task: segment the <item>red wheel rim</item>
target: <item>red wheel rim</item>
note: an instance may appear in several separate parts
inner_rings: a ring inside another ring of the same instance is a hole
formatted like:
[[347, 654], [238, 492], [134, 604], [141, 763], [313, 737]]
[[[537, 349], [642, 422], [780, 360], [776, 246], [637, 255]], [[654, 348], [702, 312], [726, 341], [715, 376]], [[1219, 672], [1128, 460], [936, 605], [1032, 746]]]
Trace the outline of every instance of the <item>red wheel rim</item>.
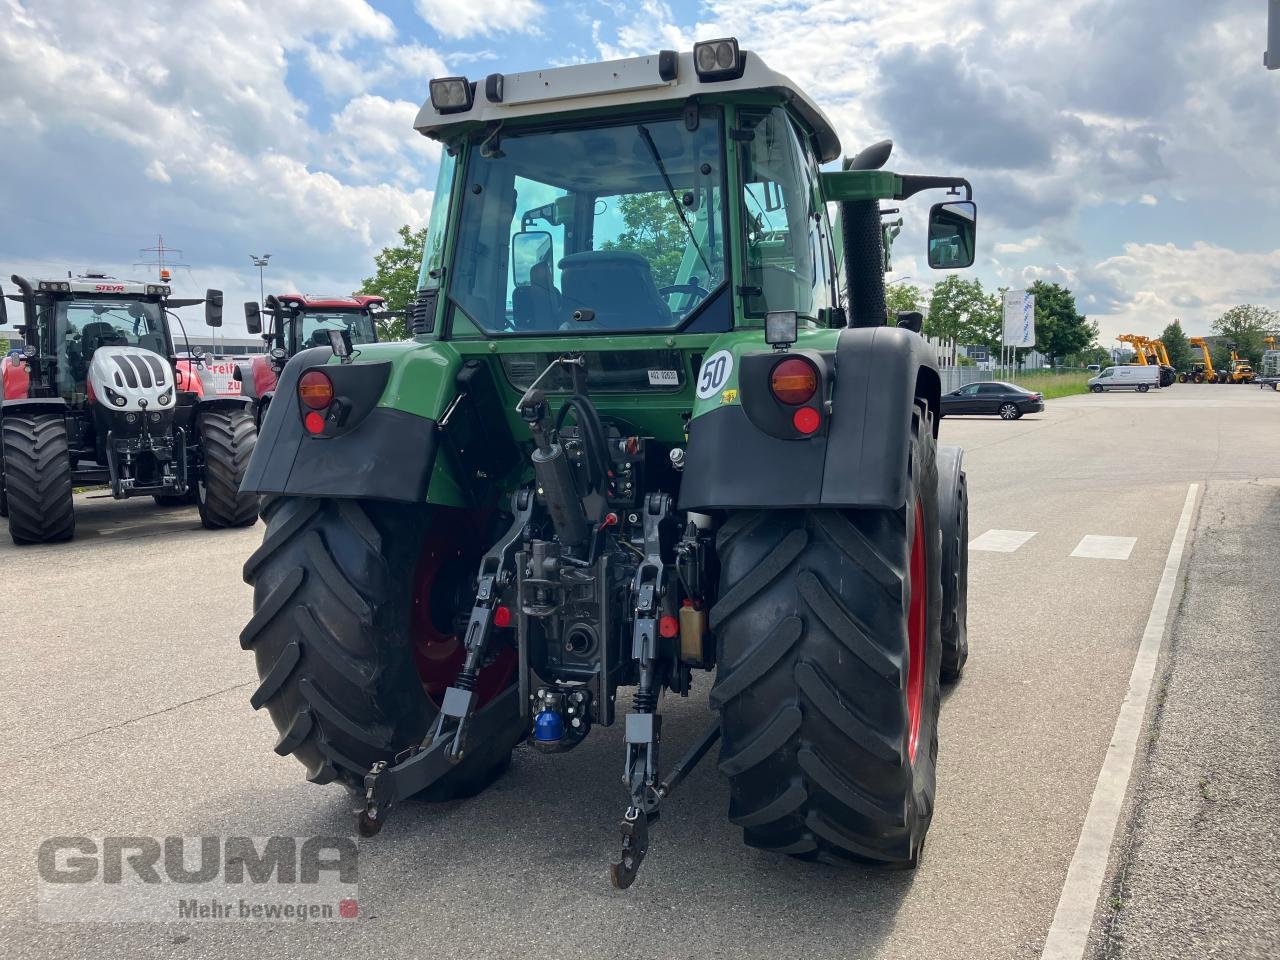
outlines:
[[906, 692], [908, 715], [908, 752], [910, 761], [914, 762], [917, 749], [923, 697], [927, 602], [927, 562], [924, 525], [924, 515], [921, 501], [917, 498], [915, 506], [915, 520], [910, 562], [910, 599], [907, 619], [908, 635], [908, 667]]
[[[414, 575], [410, 626], [413, 656], [424, 690], [437, 707], [441, 704], [444, 693], [458, 675], [464, 660], [464, 650], [461, 640], [453, 631], [442, 626], [439, 612], [433, 617], [432, 598], [435, 588], [449, 588], [456, 578], [473, 572], [479, 561], [465, 546], [480, 544], [481, 517], [460, 511], [441, 511], [424, 539]], [[481, 669], [477, 681], [477, 705], [482, 706], [490, 701], [508, 685], [517, 663], [517, 651], [504, 644], [490, 665]]]

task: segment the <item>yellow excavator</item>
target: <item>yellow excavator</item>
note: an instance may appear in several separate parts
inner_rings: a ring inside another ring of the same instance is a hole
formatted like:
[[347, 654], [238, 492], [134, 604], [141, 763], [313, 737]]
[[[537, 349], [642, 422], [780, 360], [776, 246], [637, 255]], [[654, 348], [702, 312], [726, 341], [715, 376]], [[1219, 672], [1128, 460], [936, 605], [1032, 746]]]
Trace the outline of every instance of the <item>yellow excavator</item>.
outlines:
[[1180, 382], [1209, 383], [1220, 382], [1220, 374], [1214, 369], [1209, 346], [1202, 337], [1191, 337], [1188, 342], [1190, 346], [1200, 348], [1204, 360], [1193, 363], [1190, 370], [1179, 375]]
[[1167, 354], [1161, 355], [1162, 343], [1158, 348], [1154, 345], [1158, 343], [1141, 335], [1125, 334], [1117, 337], [1120, 342], [1127, 343], [1134, 347], [1136, 355], [1134, 361], [1137, 365], [1146, 366], [1156, 366], [1160, 368], [1159, 381], [1161, 387], [1168, 387], [1176, 381], [1176, 371], [1167, 361]]

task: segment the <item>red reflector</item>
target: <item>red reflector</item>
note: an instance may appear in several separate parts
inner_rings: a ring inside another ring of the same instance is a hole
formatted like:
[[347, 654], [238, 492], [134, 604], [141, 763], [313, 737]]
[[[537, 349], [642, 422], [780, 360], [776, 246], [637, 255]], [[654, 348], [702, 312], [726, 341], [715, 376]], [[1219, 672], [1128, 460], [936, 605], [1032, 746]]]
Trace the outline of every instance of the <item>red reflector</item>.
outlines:
[[770, 378], [770, 386], [774, 395], [779, 401], [792, 405], [804, 404], [812, 397], [817, 388], [817, 372], [813, 366], [805, 360], [793, 357], [782, 361], [773, 368]]
[[506, 605], [499, 605], [494, 609], [493, 622], [494, 626], [501, 628], [505, 628], [510, 626], [512, 619], [511, 611]]
[[319, 434], [323, 432], [325, 426], [325, 422], [323, 416], [317, 412], [313, 411], [307, 413], [304, 419], [304, 426], [311, 434]]
[[793, 424], [796, 430], [806, 435], [814, 433], [820, 425], [820, 416], [817, 410], [810, 407], [804, 407], [797, 410], [793, 416]]
[[678, 635], [679, 629], [678, 620], [673, 616], [665, 615], [660, 618], [659, 625], [659, 632], [662, 637], [670, 639]]
[[312, 410], [319, 410], [328, 406], [334, 400], [334, 390], [332, 382], [328, 376], [319, 370], [312, 370], [303, 374], [298, 383], [298, 395], [301, 402]]

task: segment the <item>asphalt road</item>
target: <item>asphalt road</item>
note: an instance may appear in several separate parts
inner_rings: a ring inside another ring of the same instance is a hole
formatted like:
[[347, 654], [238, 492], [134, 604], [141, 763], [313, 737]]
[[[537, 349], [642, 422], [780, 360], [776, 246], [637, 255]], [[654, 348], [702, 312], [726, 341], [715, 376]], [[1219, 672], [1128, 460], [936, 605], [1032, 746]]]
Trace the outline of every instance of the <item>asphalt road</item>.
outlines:
[[[255, 671], [236, 639], [251, 610], [239, 566], [259, 542], [262, 530], [200, 531], [194, 510], [81, 498], [74, 544], [20, 549], [0, 544], [0, 566], [7, 584], [0, 677], [0, 787], [0, 952], [6, 957], [297, 957], [421, 955], [435, 957], [648, 957], [1035, 958], [1042, 948], [1097, 778], [1189, 482], [1205, 484], [1206, 496], [1228, 484], [1280, 477], [1280, 396], [1246, 387], [1185, 385], [1152, 394], [1069, 397], [1020, 422], [962, 418], [943, 421], [943, 441], [965, 445], [972, 501], [971, 537], [993, 530], [1019, 532], [1013, 552], [971, 551], [969, 618], [972, 656], [963, 682], [943, 699], [937, 808], [923, 864], [914, 874], [815, 866], [748, 849], [725, 817], [728, 790], [711, 762], [699, 767], [667, 805], [636, 886], [622, 894], [607, 883], [623, 806], [621, 730], [596, 730], [578, 751], [553, 759], [518, 749], [511, 771], [482, 797], [454, 804], [404, 804], [380, 836], [360, 844], [360, 921], [331, 924], [48, 924], [38, 920], [35, 851], [43, 838], [60, 835], [307, 835], [351, 832], [350, 801], [339, 788], [308, 785], [298, 764], [271, 752], [277, 736], [267, 717], [248, 708]], [[710, 721], [704, 678], [687, 701], [666, 701], [665, 751], [670, 760]], [[1190, 590], [1225, 589], [1237, 575], [1227, 563], [1192, 564]], [[1110, 538], [1102, 550], [1126, 559], [1072, 556], [1086, 536]], [[1261, 709], [1263, 692], [1249, 686], [1244, 710]], [[1201, 510], [1191, 542], [1218, 516]], [[1280, 486], [1258, 484], [1262, 497], [1280, 498]]]

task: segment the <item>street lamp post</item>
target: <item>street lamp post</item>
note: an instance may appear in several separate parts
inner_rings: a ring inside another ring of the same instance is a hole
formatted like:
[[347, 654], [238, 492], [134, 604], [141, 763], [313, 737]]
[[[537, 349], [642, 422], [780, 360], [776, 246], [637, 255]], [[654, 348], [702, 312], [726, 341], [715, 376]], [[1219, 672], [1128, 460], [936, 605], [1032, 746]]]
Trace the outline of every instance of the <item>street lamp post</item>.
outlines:
[[265, 299], [264, 292], [264, 285], [263, 272], [271, 257], [270, 253], [260, 256], [252, 254], [249, 254], [253, 264], [258, 267], [260, 276], [260, 304]]

